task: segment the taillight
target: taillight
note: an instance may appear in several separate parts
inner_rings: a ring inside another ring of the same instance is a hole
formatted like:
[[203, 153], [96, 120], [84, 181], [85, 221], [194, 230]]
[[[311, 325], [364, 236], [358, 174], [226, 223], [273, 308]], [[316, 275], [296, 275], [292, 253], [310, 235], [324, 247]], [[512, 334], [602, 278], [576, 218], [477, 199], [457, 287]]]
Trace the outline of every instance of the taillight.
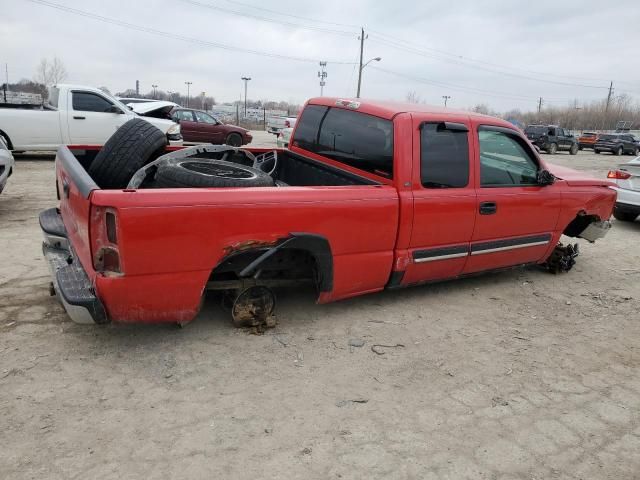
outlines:
[[624, 171], [618, 170], [612, 170], [608, 172], [607, 178], [611, 179], [624, 180], [629, 179], [632, 175], [629, 173]]
[[112, 273], [120, 274], [123, 273], [119, 252], [118, 243], [118, 223], [117, 212], [114, 208], [93, 206], [91, 218], [91, 246], [94, 268], [98, 272], [107, 274]]

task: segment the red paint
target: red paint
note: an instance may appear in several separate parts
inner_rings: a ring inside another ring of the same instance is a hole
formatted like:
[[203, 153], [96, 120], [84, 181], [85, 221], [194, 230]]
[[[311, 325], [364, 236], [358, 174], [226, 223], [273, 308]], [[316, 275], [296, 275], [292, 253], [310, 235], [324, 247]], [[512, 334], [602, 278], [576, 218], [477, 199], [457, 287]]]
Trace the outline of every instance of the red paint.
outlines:
[[[359, 100], [358, 111], [394, 120], [394, 180], [381, 177], [302, 150], [292, 142], [292, 151], [380, 182], [377, 186], [131, 190], [95, 190], [87, 200], [80, 196], [64, 169], [58, 167], [58, 180], [71, 182], [69, 199], [61, 202], [62, 213], [74, 250], [91, 278], [112, 322], [187, 322], [197, 314], [209, 274], [224, 257], [229, 246], [251, 241], [272, 242], [286, 237], [292, 232], [307, 232], [325, 236], [332, 247], [334, 274], [332, 291], [320, 294], [319, 302], [323, 303], [381, 290], [388, 284], [393, 272], [404, 272], [403, 285], [448, 278], [468, 273], [531, 262], [544, 262], [567, 225], [581, 212], [609, 219], [616, 197], [607, 180], [592, 179], [572, 170], [539, 163], [560, 177], [552, 186], [493, 188], [480, 188], [477, 125], [486, 124], [509, 128], [522, 137], [522, 133], [503, 120], [443, 108]], [[470, 183], [465, 189], [423, 189], [420, 180], [420, 123], [425, 120], [464, 123], [469, 129]], [[464, 245], [469, 248], [480, 242], [518, 238], [541, 234], [552, 235], [550, 244], [416, 264], [412, 258], [415, 251]], [[107, 210], [116, 214], [118, 230], [116, 247], [120, 257], [122, 274], [106, 276], [95, 271], [92, 255], [106, 242], [102, 221]], [[494, 200], [499, 208], [495, 215], [478, 215], [479, 203]], [[336, 106], [336, 99], [322, 97], [308, 103]], [[78, 145], [71, 149], [94, 150], [100, 146]], [[256, 148], [254, 154], [272, 149]]]

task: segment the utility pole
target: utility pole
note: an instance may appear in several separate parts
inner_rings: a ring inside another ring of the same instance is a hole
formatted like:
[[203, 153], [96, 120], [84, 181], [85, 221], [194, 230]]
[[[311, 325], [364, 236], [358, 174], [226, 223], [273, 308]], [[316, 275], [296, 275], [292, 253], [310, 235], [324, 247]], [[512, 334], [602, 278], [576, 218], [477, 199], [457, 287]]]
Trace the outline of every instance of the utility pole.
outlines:
[[363, 54], [364, 40], [369, 36], [365, 37], [364, 29], [362, 27], [361, 29], [361, 34], [359, 38], [360, 40], [360, 46], [359, 69], [358, 82], [357, 89], [357, 93], [356, 97], [359, 98], [360, 96], [361, 86], [361, 82], [363, 66]]
[[543, 102], [543, 98], [541, 97], [539, 97], [538, 107], [537, 111], [539, 112], [537, 113], [541, 113], [541, 110]]
[[318, 73], [318, 77], [320, 78], [320, 96], [323, 96], [323, 87], [324, 87], [326, 83], [324, 79], [327, 77], [327, 73], [325, 70], [327, 63], [326, 61], [320, 61], [319, 64], [321, 69]]
[[244, 116], [245, 120], [247, 116], [247, 85], [249, 80], [250, 82], [251, 78], [249, 77], [240, 77], [242, 78], [240, 79], [244, 81]]
[[136, 92], [136, 96], [139, 96], [139, 80], [136, 80], [136, 89], [135, 87]]
[[611, 80], [606, 103], [605, 113], [606, 112], [608, 112], [611, 100], [613, 93], [613, 83]]
[[448, 95], [443, 95], [442, 97], [444, 100], [444, 105], [446, 109], [448, 100], [449, 99], [452, 97]]
[[4, 102], [7, 103], [7, 91], [9, 82], [8, 71], [8, 63], [5, 63], [5, 69], [6, 81], [4, 87]]
[[157, 89], [158, 85], [153, 84], [152, 86], [153, 90], [153, 98], [156, 99], [157, 99]]
[[190, 81], [185, 81], [185, 83], [187, 86], [187, 108], [191, 107], [190, 106], [190, 85], [193, 83]]
[[201, 92], [201, 109], [205, 110], [204, 109], [204, 101], [206, 93], [206, 92], [202, 91], [204, 92]]

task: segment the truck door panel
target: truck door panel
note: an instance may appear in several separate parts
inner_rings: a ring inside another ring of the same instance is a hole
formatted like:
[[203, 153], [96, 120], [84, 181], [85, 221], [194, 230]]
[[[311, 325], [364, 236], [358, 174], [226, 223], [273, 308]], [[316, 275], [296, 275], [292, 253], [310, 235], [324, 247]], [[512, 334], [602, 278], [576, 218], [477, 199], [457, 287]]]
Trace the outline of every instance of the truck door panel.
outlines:
[[131, 118], [123, 112], [115, 113], [110, 109], [118, 109], [115, 105], [103, 96], [93, 92], [75, 90], [70, 92], [68, 100], [68, 123], [70, 142], [78, 144], [104, 144], [109, 137], [124, 123]]
[[414, 215], [409, 247], [409, 262], [402, 280], [403, 285], [453, 277], [461, 273], [466, 262], [475, 219], [476, 195], [473, 183], [473, 167], [470, 161], [473, 157], [473, 145], [469, 138], [469, 122], [467, 116], [445, 121], [432, 116], [414, 116], [413, 123], [414, 160], [413, 185]]
[[537, 183], [537, 174], [540, 167], [537, 158], [517, 131], [499, 127], [479, 126], [477, 130], [478, 145], [477, 202], [475, 226], [471, 242], [470, 255], [463, 273], [469, 273], [540, 261], [547, 251], [554, 235], [561, 206], [561, 195], [559, 187], [554, 185], [542, 186]]

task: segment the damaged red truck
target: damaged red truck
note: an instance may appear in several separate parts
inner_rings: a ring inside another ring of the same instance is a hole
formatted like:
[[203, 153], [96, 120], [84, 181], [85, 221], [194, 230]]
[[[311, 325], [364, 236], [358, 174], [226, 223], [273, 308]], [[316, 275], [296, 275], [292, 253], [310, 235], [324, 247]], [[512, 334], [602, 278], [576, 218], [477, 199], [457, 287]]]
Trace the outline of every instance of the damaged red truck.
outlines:
[[[291, 138], [290, 150], [277, 150], [277, 163], [270, 172], [273, 186], [194, 188], [135, 188], [101, 189], [86, 171], [95, 153], [90, 146], [61, 147], [55, 160], [60, 208], [43, 211], [39, 219], [45, 236], [44, 250], [54, 277], [53, 287], [72, 319], [78, 322], [158, 322], [188, 323], [198, 314], [206, 289], [225, 291], [231, 306], [255, 316], [270, 315], [273, 307], [272, 288], [308, 280], [317, 286], [319, 304], [374, 292], [530, 264], [540, 264], [555, 272], [570, 270], [577, 252], [575, 246], [560, 244], [561, 235], [593, 241], [607, 233], [616, 195], [608, 180], [592, 178], [569, 169], [545, 164], [521, 132], [503, 120], [478, 114], [426, 106], [317, 97], [306, 104]], [[245, 149], [256, 155], [267, 149]]]

